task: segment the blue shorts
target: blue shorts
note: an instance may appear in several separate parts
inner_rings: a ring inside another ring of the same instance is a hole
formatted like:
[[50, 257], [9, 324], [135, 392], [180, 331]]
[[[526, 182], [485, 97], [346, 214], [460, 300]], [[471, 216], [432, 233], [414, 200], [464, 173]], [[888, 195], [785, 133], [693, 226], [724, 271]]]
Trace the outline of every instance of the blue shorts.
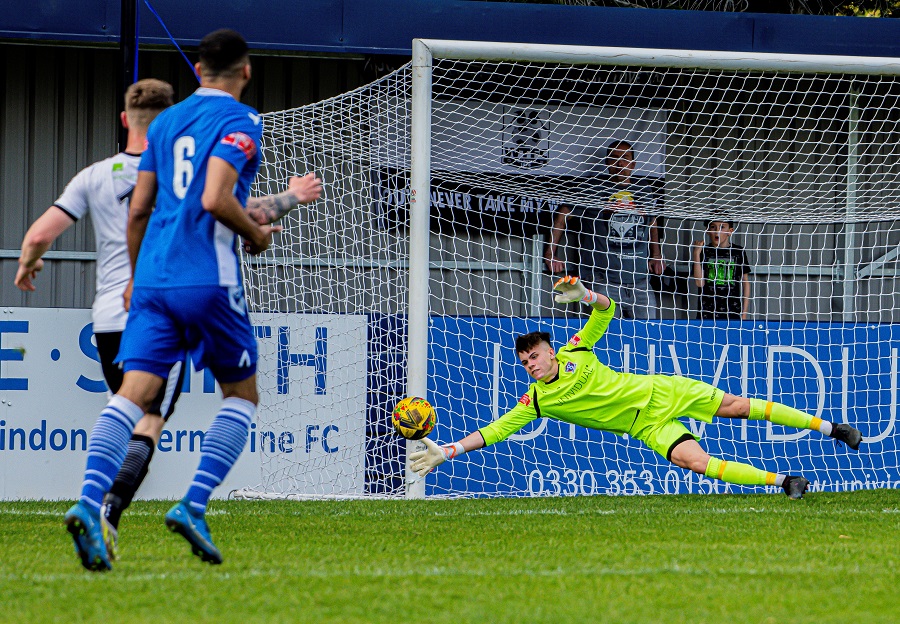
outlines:
[[165, 378], [175, 362], [183, 361], [186, 353], [190, 353], [197, 371], [208, 367], [217, 381], [221, 383], [238, 382], [256, 373], [257, 345], [248, 316], [242, 287], [207, 286], [163, 289], [136, 288], [133, 293], [127, 324], [124, 331], [117, 361], [124, 362], [124, 372], [135, 370], [146, 372]]

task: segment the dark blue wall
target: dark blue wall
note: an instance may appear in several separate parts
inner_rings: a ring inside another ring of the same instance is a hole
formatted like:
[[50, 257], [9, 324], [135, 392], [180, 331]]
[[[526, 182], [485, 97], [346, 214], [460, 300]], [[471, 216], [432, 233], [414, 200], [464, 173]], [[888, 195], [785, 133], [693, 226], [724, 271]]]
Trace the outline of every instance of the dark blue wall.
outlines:
[[[180, 45], [194, 46], [207, 31], [230, 26], [243, 32], [254, 48], [274, 50], [408, 55], [414, 37], [663, 48], [877, 56], [900, 56], [900, 20], [626, 9], [450, 0], [209, 0], [186, 2], [181, 0], [151, 0]], [[64, 0], [36, 3], [32, 0], [5, 0], [0, 19], [0, 38], [67, 41], [116, 44], [120, 19], [120, 0]], [[164, 31], [140, 0], [143, 43], [169, 44]]]

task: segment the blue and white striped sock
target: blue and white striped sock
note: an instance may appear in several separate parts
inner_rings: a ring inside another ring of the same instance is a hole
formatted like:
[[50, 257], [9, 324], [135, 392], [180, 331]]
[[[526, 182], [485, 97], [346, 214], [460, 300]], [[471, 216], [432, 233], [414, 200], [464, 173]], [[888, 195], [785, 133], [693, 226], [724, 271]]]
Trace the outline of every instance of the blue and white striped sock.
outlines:
[[101, 413], [92, 430], [88, 445], [88, 456], [80, 500], [99, 512], [104, 494], [108, 491], [125, 457], [133, 429], [143, 415], [141, 408], [124, 397], [114, 395]]
[[222, 482], [239, 457], [246, 443], [250, 425], [255, 413], [256, 407], [252, 402], [232, 397], [224, 400], [222, 407], [204, 437], [201, 447], [201, 459], [193, 480], [184, 500], [190, 505], [192, 512], [200, 514], [205, 513], [207, 503], [214, 488]]

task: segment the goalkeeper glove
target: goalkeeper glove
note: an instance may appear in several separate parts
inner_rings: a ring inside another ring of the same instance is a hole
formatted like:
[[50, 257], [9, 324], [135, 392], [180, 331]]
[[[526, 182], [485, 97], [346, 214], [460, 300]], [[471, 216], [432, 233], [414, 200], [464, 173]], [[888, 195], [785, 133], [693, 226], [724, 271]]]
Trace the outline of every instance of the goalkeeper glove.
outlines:
[[435, 468], [446, 461], [466, 452], [460, 443], [456, 443], [440, 446], [428, 438], [423, 438], [422, 441], [426, 446], [426, 450], [409, 454], [410, 468], [422, 478]]
[[565, 276], [557, 281], [553, 289], [561, 293], [555, 296], [556, 303], [570, 303], [578, 301], [588, 304], [598, 303], [598, 295], [585, 287], [578, 277], [570, 276]]

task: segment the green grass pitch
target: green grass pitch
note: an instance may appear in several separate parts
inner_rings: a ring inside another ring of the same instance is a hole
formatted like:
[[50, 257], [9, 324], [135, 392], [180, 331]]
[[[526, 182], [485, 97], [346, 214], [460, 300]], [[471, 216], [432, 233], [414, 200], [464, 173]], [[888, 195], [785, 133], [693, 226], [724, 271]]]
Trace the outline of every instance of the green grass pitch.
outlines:
[[5, 622], [335, 622], [435, 623], [484, 622], [797, 623], [900, 622], [900, 493], [896, 489], [844, 493], [814, 493], [797, 502], [780, 495], [666, 496], [414, 501], [286, 502], [213, 501], [208, 520], [226, 563], [213, 567], [190, 555], [188, 544], [165, 529], [162, 518], [170, 502], [136, 502], [123, 518], [119, 560], [109, 574], [88, 573], [80, 567], [61, 519], [70, 502], [0, 502], [0, 621]]

